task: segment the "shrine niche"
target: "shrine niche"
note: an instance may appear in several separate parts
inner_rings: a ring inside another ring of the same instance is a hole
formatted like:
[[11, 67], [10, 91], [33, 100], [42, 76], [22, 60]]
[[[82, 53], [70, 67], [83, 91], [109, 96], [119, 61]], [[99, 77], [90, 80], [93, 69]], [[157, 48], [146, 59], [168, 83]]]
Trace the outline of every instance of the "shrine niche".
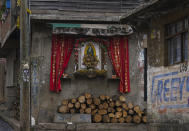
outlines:
[[68, 63], [73, 50], [74, 56], [74, 70], [75, 71], [71, 72], [72, 76], [76, 77], [84, 77], [91, 78], [102, 77], [106, 77], [107, 71], [107, 62], [106, 58], [110, 59], [112, 65], [114, 69], [116, 77], [119, 78], [120, 82], [119, 88], [118, 90], [122, 93], [130, 92], [129, 66], [129, 55], [128, 38], [126, 37], [113, 37], [105, 39], [93, 38], [88, 38], [72, 39], [74, 38], [70, 36], [58, 35], [53, 35], [52, 40], [51, 66], [50, 79], [50, 90], [54, 92], [60, 92], [61, 90], [61, 82], [60, 77], [64, 76], [64, 72], [68, 65]]
[[85, 76], [89, 78], [93, 78], [99, 76], [105, 76], [107, 71], [107, 69], [105, 69], [106, 65], [105, 58], [104, 60], [105, 56], [104, 48], [105, 48], [102, 42], [103, 41], [101, 41], [97, 39], [80, 39], [76, 41], [75, 48], [75, 71], [74, 75], [77, 76]]

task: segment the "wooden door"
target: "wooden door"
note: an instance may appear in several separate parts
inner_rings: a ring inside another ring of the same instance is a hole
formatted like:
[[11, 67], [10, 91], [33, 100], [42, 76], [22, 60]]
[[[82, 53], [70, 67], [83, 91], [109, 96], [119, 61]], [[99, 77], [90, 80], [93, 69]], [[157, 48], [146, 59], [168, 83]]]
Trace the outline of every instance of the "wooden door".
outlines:
[[4, 95], [5, 83], [5, 76], [6, 78], [5, 71], [5, 63], [6, 63], [5, 59], [0, 59], [0, 102], [3, 102], [5, 97]]

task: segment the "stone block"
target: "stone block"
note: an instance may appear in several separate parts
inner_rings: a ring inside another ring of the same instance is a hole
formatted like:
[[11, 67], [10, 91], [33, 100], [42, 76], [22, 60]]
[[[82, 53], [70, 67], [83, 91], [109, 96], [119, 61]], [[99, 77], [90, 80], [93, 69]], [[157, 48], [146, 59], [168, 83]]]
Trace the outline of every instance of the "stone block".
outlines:
[[56, 113], [54, 117], [54, 122], [61, 123], [69, 123], [67, 124], [71, 123], [69, 124], [74, 123], [91, 123], [91, 115], [89, 114], [64, 114]]

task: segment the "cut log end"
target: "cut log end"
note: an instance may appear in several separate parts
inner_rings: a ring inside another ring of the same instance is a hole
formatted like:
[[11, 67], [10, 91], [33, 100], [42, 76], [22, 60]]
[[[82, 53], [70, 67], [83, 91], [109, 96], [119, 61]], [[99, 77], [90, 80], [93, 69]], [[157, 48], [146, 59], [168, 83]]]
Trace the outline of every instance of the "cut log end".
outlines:
[[108, 115], [104, 115], [103, 118], [103, 122], [105, 123], [109, 123], [110, 121], [110, 117]]
[[119, 98], [119, 99], [121, 102], [125, 102], [126, 100], [125, 96], [121, 95]]
[[66, 98], [65, 100], [62, 100], [62, 105], [68, 105], [68, 101], [69, 102]]
[[85, 101], [85, 96], [80, 96], [78, 99], [78, 100], [80, 103], [84, 103]]
[[136, 116], [133, 116], [133, 122], [137, 124], [141, 123], [141, 119], [138, 115], [134, 115]]
[[131, 117], [130, 115], [125, 118], [126, 123], [131, 123], [132, 121], [132, 115]]
[[93, 119], [95, 123], [98, 123], [102, 121], [102, 116], [99, 114], [95, 114], [94, 117], [94, 119]]
[[88, 99], [92, 98], [92, 95], [89, 93], [85, 93], [85, 98]]

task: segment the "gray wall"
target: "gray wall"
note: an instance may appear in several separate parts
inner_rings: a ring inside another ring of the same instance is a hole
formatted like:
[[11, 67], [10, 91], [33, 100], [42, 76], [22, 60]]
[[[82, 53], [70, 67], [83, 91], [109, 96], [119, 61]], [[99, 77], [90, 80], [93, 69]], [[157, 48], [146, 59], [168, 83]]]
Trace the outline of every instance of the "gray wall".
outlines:
[[19, 100], [17, 96], [18, 95], [19, 95], [17, 88], [18, 79], [16, 79], [16, 76], [19, 70], [19, 66], [17, 64], [18, 59], [16, 57], [16, 49], [11, 49], [6, 58], [6, 64], [5, 71], [6, 69], [5, 81], [4, 93], [5, 99], [3, 103], [0, 103], [0, 111], [1, 111], [7, 116], [11, 117], [15, 117], [16, 110], [15, 109], [14, 103], [17, 101], [18, 102]]
[[[189, 101], [188, 102], [189, 93], [187, 89], [188, 87], [188, 80], [187, 82], [188, 74], [188, 62], [189, 61], [167, 66], [165, 63], [166, 59], [166, 55], [168, 51], [165, 47], [166, 42], [164, 37], [165, 35], [165, 25], [176, 21], [189, 16], [188, 8], [183, 8], [170, 13], [166, 15], [160, 16], [152, 20], [148, 41], [148, 62], [149, 60], [148, 67], [148, 102], [147, 108], [148, 106], [148, 117], [149, 122], [156, 123], [168, 122], [169, 123], [189, 123], [189, 117], [188, 113], [189, 109], [187, 105]], [[156, 34], [160, 34], [156, 36], [158, 37], [152, 38], [150, 37], [150, 33], [155, 30]], [[173, 83], [174, 79], [178, 79], [182, 80], [182, 84], [177, 82]], [[173, 95], [177, 100], [170, 100]], [[160, 91], [160, 87], [163, 90], [158, 93], [158, 89]], [[176, 90], [172, 90], [175, 86]], [[180, 70], [184, 68], [183, 67], [187, 70]], [[175, 71], [175, 74], [170, 74]], [[168, 101], [164, 98], [168, 98]], [[165, 85], [165, 80], [167, 82]], [[189, 39], [189, 34], [188, 37]], [[188, 51], [189, 53], [189, 48]], [[162, 87], [161, 85], [162, 82]]]
[[[104, 94], [112, 96], [121, 94], [118, 92], [119, 80], [114, 80], [108, 79], [111, 75], [112, 66], [109, 60], [108, 63], [108, 76], [105, 78], [88, 79], [84, 78], [74, 78], [74, 77], [69, 80], [62, 80], [62, 92], [58, 94], [50, 92], [49, 89], [50, 64], [51, 56], [51, 29], [46, 26], [41, 24], [34, 23], [32, 26], [32, 56], [31, 54], [32, 60], [32, 85], [31, 83], [32, 91], [32, 115], [37, 122], [53, 122], [53, 117], [62, 99], [66, 98], [70, 98], [77, 97], [83, 93], [87, 92], [91, 93], [95, 96], [102, 94]], [[143, 50], [137, 40], [138, 38], [134, 35], [129, 37], [129, 42], [130, 64], [130, 72], [131, 92], [126, 95], [127, 101], [132, 101], [134, 104], [139, 105], [143, 108], [146, 106], [144, 101], [143, 72], [143, 66], [139, 66], [141, 62], [139, 59], [139, 53]], [[69, 62], [68, 67], [66, 70], [67, 73], [72, 73], [74, 69], [73, 60], [73, 53]]]

